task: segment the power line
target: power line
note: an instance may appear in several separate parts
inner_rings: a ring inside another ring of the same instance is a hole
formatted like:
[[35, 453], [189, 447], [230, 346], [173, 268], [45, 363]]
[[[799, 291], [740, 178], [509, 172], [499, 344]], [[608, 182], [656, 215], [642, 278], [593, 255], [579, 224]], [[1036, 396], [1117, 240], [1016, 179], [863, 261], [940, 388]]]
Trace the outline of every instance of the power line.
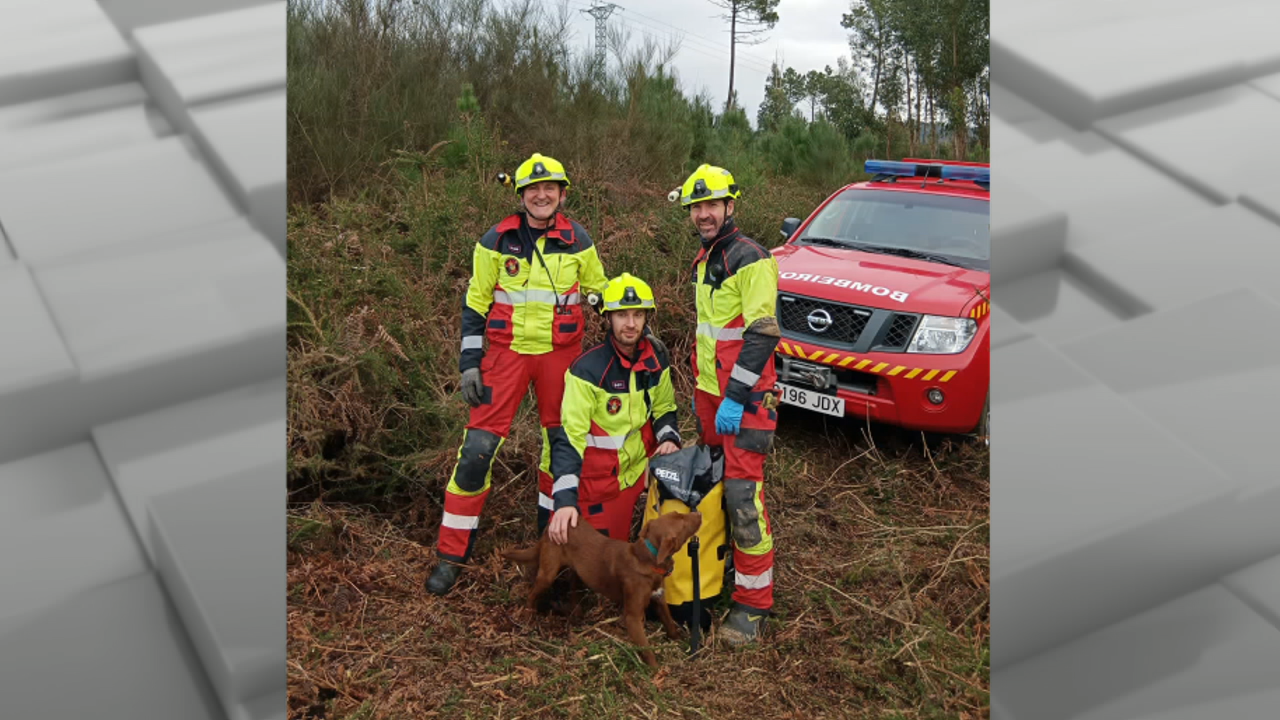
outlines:
[[[694, 34], [665, 22], [650, 17], [634, 11], [626, 11], [656, 23], [669, 27], [685, 35], [692, 37], [697, 38], [710, 45], [717, 48], [721, 47], [718, 43], [699, 35]], [[767, 65], [770, 63], [763, 58], [747, 53], [741, 51], [737, 51], [737, 57], [743, 58]]]
[[[727, 62], [730, 58], [729, 52], [718, 47], [695, 43], [687, 41], [687, 37], [680, 36], [673, 32], [654, 27], [642, 21], [631, 19], [630, 21], [655, 33], [659, 33], [680, 41], [682, 47], [701, 52], [705, 55], [711, 56]], [[740, 53], [736, 59], [737, 66], [763, 73], [768, 73], [767, 63], [762, 63], [752, 59], [744, 58]]]
[[[648, 22], [629, 17], [629, 22], [655, 33], [681, 41], [682, 46], [717, 60], [729, 60], [729, 53], [719, 45], [701, 36], [690, 33], [668, 23], [656, 20], [646, 15], [625, 8], [620, 8], [624, 13], [672, 28], [675, 32], [652, 25]], [[771, 71], [771, 63], [756, 56], [738, 52], [738, 64], [742, 67], [766, 74]], [[573, 4], [587, 7], [583, 0], [568, 0]], [[690, 38], [700, 41], [694, 43]]]
[[[688, 50], [718, 61], [729, 62], [729, 56], [727, 52], [716, 50], [711, 50], [692, 43], [681, 43], [681, 50]], [[676, 36], [669, 32], [632, 20], [636, 26], [650, 33], [659, 34], [679, 40]], [[743, 62], [739, 61], [739, 67], [761, 73], [766, 74], [770, 71], [749, 62]]]

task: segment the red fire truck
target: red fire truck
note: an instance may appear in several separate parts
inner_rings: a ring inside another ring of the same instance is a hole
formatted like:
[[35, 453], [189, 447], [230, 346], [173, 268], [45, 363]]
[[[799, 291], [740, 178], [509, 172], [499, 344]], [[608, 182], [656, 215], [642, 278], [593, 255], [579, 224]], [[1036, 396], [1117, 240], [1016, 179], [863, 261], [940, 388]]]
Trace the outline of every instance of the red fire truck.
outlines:
[[834, 416], [851, 415], [910, 429], [950, 433], [975, 433], [986, 439], [989, 422], [989, 328], [990, 294], [989, 168], [988, 164], [911, 159], [900, 161], [868, 160], [865, 169], [872, 179], [840, 188], [804, 221], [790, 217], [781, 224], [786, 243], [773, 251], [780, 269], [778, 311], [782, 337], [776, 358], [783, 403]]

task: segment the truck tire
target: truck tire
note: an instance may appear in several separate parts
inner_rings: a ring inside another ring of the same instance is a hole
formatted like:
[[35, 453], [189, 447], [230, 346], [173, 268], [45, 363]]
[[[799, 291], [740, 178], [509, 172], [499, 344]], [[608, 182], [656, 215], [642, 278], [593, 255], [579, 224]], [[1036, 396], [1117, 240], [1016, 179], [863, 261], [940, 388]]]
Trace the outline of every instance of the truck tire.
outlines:
[[990, 392], [988, 391], [982, 412], [977, 425], [974, 430], [974, 434], [977, 440], [989, 446], [990, 432]]

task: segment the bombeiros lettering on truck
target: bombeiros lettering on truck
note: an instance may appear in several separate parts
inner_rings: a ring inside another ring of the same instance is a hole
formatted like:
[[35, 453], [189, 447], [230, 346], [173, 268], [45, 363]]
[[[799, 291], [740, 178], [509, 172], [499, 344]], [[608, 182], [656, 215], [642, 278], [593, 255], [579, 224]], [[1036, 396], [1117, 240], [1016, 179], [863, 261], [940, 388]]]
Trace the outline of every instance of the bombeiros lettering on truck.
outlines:
[[793, 272], [781, 272], [779, 278], [786, 280], [792, 279], [843, 288], [870, 293], [877, 296], [886, 297], [901, 303], [905, 303], [909, 296], [908, 292], [891, 290], [887, 288], [844, 278], [834, 278], [829, 276], [805, 274]]
[[837, 190], [804, 220], [789, 217], [781, 224], [786, 243], [772, 250], [779, 267], [778, 317], [781, 336], [776, 352], [780, 398], [785, 405], [839, 417], [851, 415], [913, 430], [986, 435], [989, 422], [990, 274], [990, 167], [982, 163], [910, 159], [902, 161], [866, 161], [868, 181], [851, 183]]

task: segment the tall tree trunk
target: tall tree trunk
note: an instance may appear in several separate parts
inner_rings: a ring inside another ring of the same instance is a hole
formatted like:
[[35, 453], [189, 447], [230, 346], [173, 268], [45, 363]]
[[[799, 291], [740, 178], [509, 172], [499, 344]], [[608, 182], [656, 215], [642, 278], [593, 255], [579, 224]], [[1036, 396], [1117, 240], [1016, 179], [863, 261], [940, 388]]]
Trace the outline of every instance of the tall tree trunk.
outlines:
[[917, 140], [922, 145], [920, 134], [923, 123], [923, 107], [922, 105], [925, 85], [924, 80], [919, 71], [919, 64], [917, 61], [917, 81], [916, 104], [916, 134]]
[[912, 128], [912, 72], [910, 64], [910, 58], [904, 49], [903, 53], [904, 71], [906, 98], [906, 127], [908, 143], [908, 152], [911, 157], [915, 156], [915, 138]]
[[876, 67], [873, 76], [873, 92], [869, 106], [868, 106], [872, 116], [874, 116], [878, 93], [878, 84], [879, 86], [882, 59], [877, 59]]
[[930, 157], [934, 158], [938, 157], [939, 148], [936, 115], [936, 103], [933, 89], [931, 89], [928, 96], [928, 109], [930, 120], [930, 144], [931, 150]]
[[878, 96], [878, 88], [882, 71], [884, 64], [884, 51], [883, 32], [882, 28], [878, 28], [879, 31], [876, 37], [877, 51], [873, 76], [873, 92], [869, 108], [871, 114], [874, 119], [875, 108]]
[[734, 75], [736, 43], [736, 17], [738, 9], [737, 0], [733, 0], [731, 11], [731, 48], [730, 67], [728, 96], [726, 102], [726, 112], [731, 109], [734, 98]]
[[[952, 104], [957, 105], [963, 110], [955, 125], [959, 126], [954, 131], [956, 160], [963, 161], [966, 155], [966, 144], [968, 131], [967, 120], [967, 103]], [[953, 78], [958, 75], [958, 23], [953, 25]], [[957, 82], [955, 87], [964, 93], [962, 84]]]

